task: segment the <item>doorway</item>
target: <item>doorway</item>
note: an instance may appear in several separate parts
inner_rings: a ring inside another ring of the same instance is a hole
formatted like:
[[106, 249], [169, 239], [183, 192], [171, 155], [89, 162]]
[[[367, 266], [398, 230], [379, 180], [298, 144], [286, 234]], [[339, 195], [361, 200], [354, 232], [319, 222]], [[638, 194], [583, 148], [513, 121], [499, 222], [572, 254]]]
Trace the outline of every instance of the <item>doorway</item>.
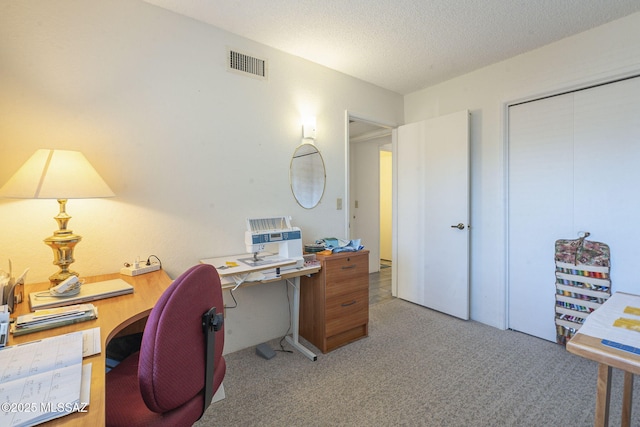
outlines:
[[[392, 177], [390, 168], [392, 140], [391, 134], [393, 126], [356, 115], [347, 113], [346, 174], [347, 183], [346, 187], [347, 191], [345, 207], [346, 223], [346, 236], [350, 239], [361, 239], [364, 246], [370, 251], [369, 266], [369, 273], [378, 273], [382, 267], [390, 269], [392, 264], [391, 253], [391, 245], [393, 229], [391, 222], [392, 217], [391, 200]], [[386, 203], [384, 210], [381, 209], [381, 203]], [[381, 264], [382, 253], [384, 258]]]

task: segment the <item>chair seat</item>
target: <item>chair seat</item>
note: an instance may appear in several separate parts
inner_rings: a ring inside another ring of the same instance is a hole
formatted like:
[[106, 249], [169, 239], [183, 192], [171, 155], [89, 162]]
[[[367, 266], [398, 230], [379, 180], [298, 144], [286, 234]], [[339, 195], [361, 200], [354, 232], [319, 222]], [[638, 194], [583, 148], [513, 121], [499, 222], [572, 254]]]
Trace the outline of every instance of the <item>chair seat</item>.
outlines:
[[[201, 417], [203, 405], [203, 392], [197, 395], [183, 406], [172, 411], [164, 413], [156, 413], [148, 409], [144, 402], [140, 391], [138, 377], [139, 351], [124, 360], [109, 372], [109, 377], [106, 383], [106, 398], [109, 403], [106, 407], [106, 418], [109, 426], [133, 427], [138, 426], [170, 426], [174, 427], [183, 426], [190, 426]], [[221, 358], [214, 368], [214, 391], [222, 382], [226, 368], [225, 359]]]

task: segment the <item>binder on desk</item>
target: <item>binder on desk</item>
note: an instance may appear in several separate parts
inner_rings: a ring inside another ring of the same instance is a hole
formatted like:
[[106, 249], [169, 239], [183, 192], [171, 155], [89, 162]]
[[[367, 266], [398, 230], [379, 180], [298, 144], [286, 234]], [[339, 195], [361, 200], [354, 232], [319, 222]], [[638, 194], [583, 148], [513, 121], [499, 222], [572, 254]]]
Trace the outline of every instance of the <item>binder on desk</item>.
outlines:
[[96, 319], [98, 315], [97, 307], [90, 303], [59, 307], [49, 309], [37, 310], [32, 313], [18, 316], [12, 326], [11, 332], [14, 336], [18, 336], [31, 333], [63, 326], [80, 322]]
[[78, 294], [68, 297], [63, 297], [51, 296], [48, 291], [38, 292], [31, 292], [29, 295], [31, 310], [34, 311], [40, 309], [59, 307], [74, 304], [79, 304], [102, 299], [133, 293], [135, 288], [121, 279], [114, 279], [105, 281], [82, 285]]

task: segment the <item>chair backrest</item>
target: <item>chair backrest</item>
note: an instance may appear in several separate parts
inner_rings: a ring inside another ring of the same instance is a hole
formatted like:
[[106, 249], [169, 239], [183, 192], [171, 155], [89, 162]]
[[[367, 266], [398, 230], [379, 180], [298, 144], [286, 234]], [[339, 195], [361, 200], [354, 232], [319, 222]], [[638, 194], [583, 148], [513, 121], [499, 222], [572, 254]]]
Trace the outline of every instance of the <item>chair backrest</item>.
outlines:
[[[219, 313], [223, 311], [223, 301], [219, 275], [212, 265], [200, 264], [189, 269], [174, 281], [157, 302], [151, 312], [144, 331], [140, 352], [138, 374], [141, 394], [148, 408], [155, 412], [167, 412], [179, 407], [203, 393], [205, 370], [205, 338], [202, 326], [202, 315], [212, 307]], [[224, 327], [215, 334], [215, 364], [221, 360], [224, 343]]]

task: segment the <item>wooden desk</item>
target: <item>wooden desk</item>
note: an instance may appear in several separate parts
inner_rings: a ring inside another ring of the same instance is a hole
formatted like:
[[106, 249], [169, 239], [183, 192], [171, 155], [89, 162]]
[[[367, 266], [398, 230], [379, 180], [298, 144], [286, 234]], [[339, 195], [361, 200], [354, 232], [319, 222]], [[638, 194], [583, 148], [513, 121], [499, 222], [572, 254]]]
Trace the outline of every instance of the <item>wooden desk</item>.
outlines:
[[[609, 412], [611, 388], [611, 380], [612, 368], [617, 368], [624, 371], [624, 378], [621, 426], [630, 427], [634, 374], [640, 374], [640, 355], [606, 346], [602, 343], [602, 339], [607, 337], [606, 328], [602, 334], [590, 328], [584, 328], [590, 326], [589, 322], [597, 320], [591, 316], [598, 314], [598, 320], [604, 319], [610, 327], [613, 334], [619, 334], [621, 328], [615, 328], [611, 319], [618, 317], [635, 317], [622, 312], [619, 306], [627, 304], [638, 308], [640, 301], [640, 296], [620, 293], [616, 294], [588, 317], [585, 323], [578, 332], [566, 345], [567, 350], [572, 353], [598, 362], [598, 373], [596, 393], [595, 427], [607, 427], [609, 423]], [[633, 331], [628, 331], [634, 334], [638, 334], [635, 347], [640, 347], [640, 333]], [[609, 336], [614, 342], [619, 340]], [[589, 333], [596, 335], [592, 337]]]
[[[126, 295], [93, 301], [92, 303], [98, 307], [98, 319], [15, 337], [10, 337], [10, 345], [18, 344], [47, 337], [96, 327], [100, 327], [101, 337], [101, 353], [83, 359], [83, 363], [92, 363], [91, 388], [90, 404], [86, 413], [74, 413], [46, 423], [47, 426], [103, 426], [105, 422], [105, 370], [106, 348], [109, 341], [126, 328], [142, 320], [146, 319], [155, 303], [172, 281], [162, 269], [154, 272], [132, 277], [116, 273], [85, 278], [85, 286], [91, 286], [90, 283], [120, 278], [134, 286], [134, 293]], [[47, 290], [50, 284], [46, 283], [25, 285], [25, 298], [29, 292]], [[23, 302], [17, 306], [16, 315], [24, 314], [30, 311], [27, 297]]]

